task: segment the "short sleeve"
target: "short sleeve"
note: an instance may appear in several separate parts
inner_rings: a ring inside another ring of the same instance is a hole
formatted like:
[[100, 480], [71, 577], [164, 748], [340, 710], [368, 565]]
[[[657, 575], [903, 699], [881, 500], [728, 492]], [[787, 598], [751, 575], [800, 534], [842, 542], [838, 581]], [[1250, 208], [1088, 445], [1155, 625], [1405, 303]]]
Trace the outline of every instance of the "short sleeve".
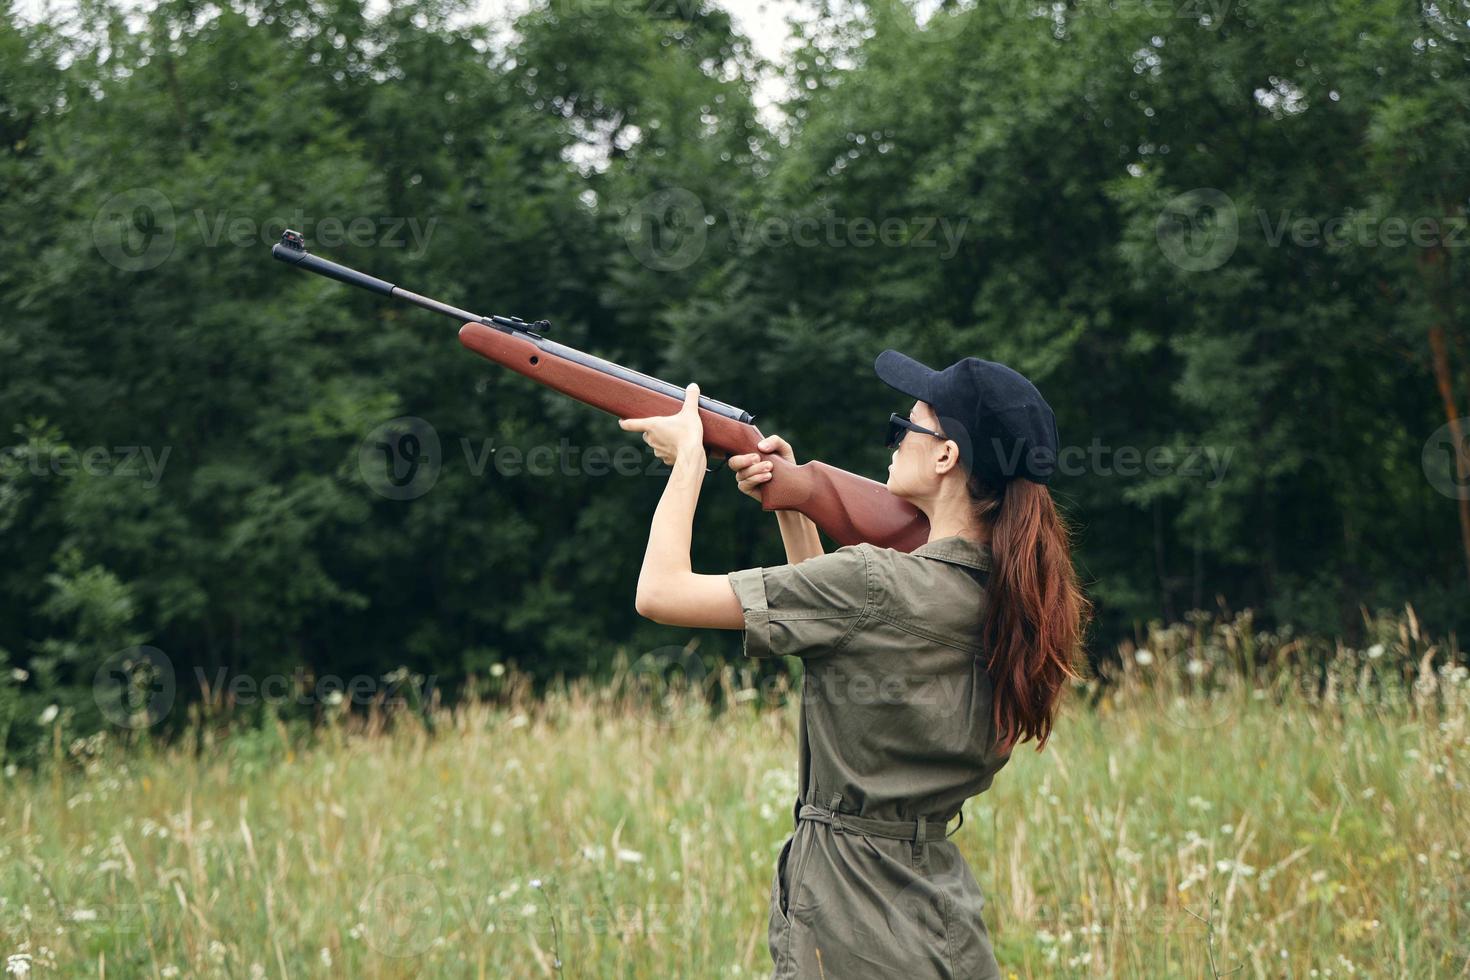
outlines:
[[732, 571], [727, 576], [744, 610], [744, 655], [757, 658], [785, 656], [815, 657], [837, 651], [847, 642], [854, 627], [866, 612], [871, 600], [869, 557], [866, 544], [847, 547], [794, 564]]

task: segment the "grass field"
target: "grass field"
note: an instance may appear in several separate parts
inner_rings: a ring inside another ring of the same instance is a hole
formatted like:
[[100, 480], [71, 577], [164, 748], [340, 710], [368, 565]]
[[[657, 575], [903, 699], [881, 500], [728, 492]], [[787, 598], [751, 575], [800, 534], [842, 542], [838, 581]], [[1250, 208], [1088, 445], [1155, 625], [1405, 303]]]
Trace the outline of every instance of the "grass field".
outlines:
[[[0, 788], [0, 954], [15, 975], [298, 977], [729, 977], [767, 973], [766, 908], [775, 857], [791, 826], [797, 705], [759, 709], [728, 669], [720, 677], [729, 705], [716, 714], [677, 701], [650, 706], [621, 685], [567, 688], [535, 701], [516, 682], [498, 699], [438, 713], [430, 731], [414, 717], [376, 735], [333, 724], [302, 741], [276, 725], [184, 749], [121, 748], [105, 738], [59, 750], [67, 765], [8, 772]], [[1012, 976], [1470, 977], [1470, 713], [1464, 668], [1424, 666], [1401, 687], [1383, 684], [1372, 652], [1341, 652], [1324, 694], [1283, 679], [1265, 687], [1228, 672], [1229, 643], [1181, 661], [1164, 652], [1126, 650], [1124, 678], [1103, 697], [1078, 691], [1044, 754], [1021, 749], [986, 794], [969, 802], [958, 841], [987, 896], [987, 919], [1004, 972]]]

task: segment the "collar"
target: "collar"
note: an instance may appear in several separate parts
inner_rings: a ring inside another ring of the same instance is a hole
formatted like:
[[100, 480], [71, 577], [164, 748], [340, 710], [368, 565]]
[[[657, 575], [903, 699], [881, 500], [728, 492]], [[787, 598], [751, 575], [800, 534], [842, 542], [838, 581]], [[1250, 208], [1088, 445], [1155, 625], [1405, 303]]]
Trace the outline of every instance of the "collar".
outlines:
[[991, 555], [988, 547], [981, 546], [962, 536], [955, 535], [929, 542], [912, 552], [913, 555], [945, 561], [978, 569], [989, 569], [991, 565]]

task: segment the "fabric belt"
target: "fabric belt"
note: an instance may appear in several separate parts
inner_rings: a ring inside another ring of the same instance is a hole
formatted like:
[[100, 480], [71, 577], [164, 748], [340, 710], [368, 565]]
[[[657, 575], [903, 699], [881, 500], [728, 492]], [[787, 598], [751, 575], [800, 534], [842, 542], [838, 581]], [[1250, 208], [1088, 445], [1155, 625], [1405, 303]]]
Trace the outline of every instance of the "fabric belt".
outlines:
[[808, 820], [831, 825], [834, 832], [850, 832], [865, 836], [912, 841], [917, 848], [933, 840], [946, 838], [958, 831], [963, 824], [963, 811], [959, 811], [960, 822], [953, 830], [945, 834], [944, 829], [952, 817], [920, 817], [911, 821], [893, 821], [868, 818], [838, 812], [836, 808], [841, 798], [840, 794], [833, 794], [827, 806], [823, 807], [798, 800], [797, 821]]

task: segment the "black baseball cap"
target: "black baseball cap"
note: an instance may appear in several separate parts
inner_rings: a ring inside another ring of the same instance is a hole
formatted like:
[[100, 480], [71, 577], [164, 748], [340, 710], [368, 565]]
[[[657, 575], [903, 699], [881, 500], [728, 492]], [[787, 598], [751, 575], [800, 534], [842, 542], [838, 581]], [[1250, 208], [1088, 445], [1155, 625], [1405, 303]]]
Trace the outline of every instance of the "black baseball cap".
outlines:
[[880, 379], [900, 392], [929, 404], [939, 419], [940, 431], [959, 445], [961, 463], [970, 472], [978, 472], [995, 486], [1019, 477], [1040, 484], [1048, 483], [1056, 467], [1059, 443], [1053, 411], [1033, 384], [1017, 371], [998, 363], [967, 356], [939, 372], [891, 348], [878, 355], [873, 368]]

